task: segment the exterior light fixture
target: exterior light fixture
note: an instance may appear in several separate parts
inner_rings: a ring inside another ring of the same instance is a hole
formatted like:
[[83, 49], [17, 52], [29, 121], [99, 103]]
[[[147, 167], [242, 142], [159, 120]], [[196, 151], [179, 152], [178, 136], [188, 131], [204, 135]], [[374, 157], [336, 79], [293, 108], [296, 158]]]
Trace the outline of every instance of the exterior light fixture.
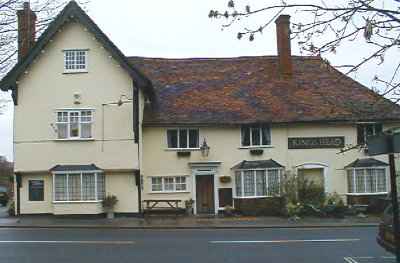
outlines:
[[201, 152], [203, 157], [207, 157], [209, 154], [210, 148], [207, 144], [205, 137], [203, 141], [203, 142], [200, 148]]
[[[121, 106], [128, 101], [130, 101], [130, 100], [126, 95], [122, 94], [119, 99], [117, 103], [118, 106]], [[127, 101], [123, 101], [123, 98], [127, 99], [125, 100]]]

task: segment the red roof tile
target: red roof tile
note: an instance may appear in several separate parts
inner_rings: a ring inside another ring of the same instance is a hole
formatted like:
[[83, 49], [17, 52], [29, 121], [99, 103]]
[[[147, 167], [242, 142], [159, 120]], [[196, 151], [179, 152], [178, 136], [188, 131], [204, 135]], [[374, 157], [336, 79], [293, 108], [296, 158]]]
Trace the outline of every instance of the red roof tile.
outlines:
[[132, 64], [142, 70], [153, 83], [156, 95], [155, 100], [145, 107], [144, 124], [149, 125], [172, 124], [216, 124], [267, 123], [312, 122], [325, 121], [385, 121], [400, 120], [400, 107], [388, 100], [382, 97], [323, 62], [320, 57], [293, 57], [293, 78], [289, 80], [280, 79], [277, 70], [277, 56], [259, 56], [254, 57], [191, 59], [170, 59], [131, 57], [129, 59]]

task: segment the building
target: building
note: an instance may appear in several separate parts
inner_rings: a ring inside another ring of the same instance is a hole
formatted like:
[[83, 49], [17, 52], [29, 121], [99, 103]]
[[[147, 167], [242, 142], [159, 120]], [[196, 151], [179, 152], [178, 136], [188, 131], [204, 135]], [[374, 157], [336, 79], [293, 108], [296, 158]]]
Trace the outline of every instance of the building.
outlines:
[[158, 199], [183, 201], [193, 199], [195, 213], [216, 213], [226, 205], [232, 205], [238, 208], [255, 206], [279, 194], [279, 186], [286, 171], [299, 174], [323, 186], [327, 193], [337, 192], [349, 203], [363, 202], [371, 197], [389, 193], [387, 158], [383, 155], [372, 159], [363, 151], [349, 151], [344, 154], [338, 154], [341, 148], [350, 145], [364, 144], [368, 136], [395, 127], [400, 123], [399, 106], [387, 100], [336, 70], [319, 57], [299, 57], [291, 55], [289, 36], [289, 16], [280, 16], [277, 21], [278, 56], [239, 57], [235, 58], [174, 59], [127, 57], [116, 47], [75, 2], [71, 1], [35, 42], [35, 16], [27, 3], [19, 13], [19, 62], [0, 83], [1, 90], [12, 90], [15, 107], [15, 168], [17, 209], [20, 214], [103, 214], [101, 200], [108, 194], [117, 195], [116, 213], [140, 214], [143, 200]]

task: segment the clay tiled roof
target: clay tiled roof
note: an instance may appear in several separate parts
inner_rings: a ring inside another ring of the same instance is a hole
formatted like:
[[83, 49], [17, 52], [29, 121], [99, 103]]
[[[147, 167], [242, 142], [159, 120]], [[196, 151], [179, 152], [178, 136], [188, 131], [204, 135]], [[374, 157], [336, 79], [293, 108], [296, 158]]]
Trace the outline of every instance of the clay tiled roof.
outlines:
[[145, 106], [144, 125], [184, 124], [235, 124], [267, 122], [273, 123], [344, 121], [387, 121], [400, 120], [400, 107], [378, 95], [325, 63], [318, 57], [293, 57], [293, 78], [289, 80], [282, 80], [277, 73], [278, 61], [276, 56], [260, 56], [256, 57], [221, 58], [215, 59], [170, 59], [129, 57], [130, 63], [141, 70], [153, 83], [155, 90], [155, 100]]

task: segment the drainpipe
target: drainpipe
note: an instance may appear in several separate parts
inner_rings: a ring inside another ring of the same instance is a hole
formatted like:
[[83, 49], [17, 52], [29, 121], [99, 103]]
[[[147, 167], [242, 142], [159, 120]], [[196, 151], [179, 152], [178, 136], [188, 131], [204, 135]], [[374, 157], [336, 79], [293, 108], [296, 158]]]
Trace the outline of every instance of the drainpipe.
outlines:
[[138, 144], [137, 152], [138, 160], [138, 165], [139, 169], [135, 172], [136, 185], [138, 189], [138, 211], [141, 216], [142, 214], [142, 207], [141, 205], [142, 201], [142, 197], [141, 193], [142, 189], [141, 180], [141, 163], [140, 152], [141, 154], [140, 147], [140, 138], [139, 129], [140, 129], [139, 125], [140, 121], [139, 120], [140, 116], [139, 97], [139, 90], [133, 82], [134, 95], [134, 99], [133, 97], [135, 103], [131, 103], [133, 104], [133, 124], [134, 138], [134, 142]]
[[20, 189], [22, 186], [22, 177], [20, 173], [15, 173], [16, 182], [16, 186], [17, 194], [16, 192], [17, 197], [16, 204], [16, 213], [19, 217], [20, 213]]

